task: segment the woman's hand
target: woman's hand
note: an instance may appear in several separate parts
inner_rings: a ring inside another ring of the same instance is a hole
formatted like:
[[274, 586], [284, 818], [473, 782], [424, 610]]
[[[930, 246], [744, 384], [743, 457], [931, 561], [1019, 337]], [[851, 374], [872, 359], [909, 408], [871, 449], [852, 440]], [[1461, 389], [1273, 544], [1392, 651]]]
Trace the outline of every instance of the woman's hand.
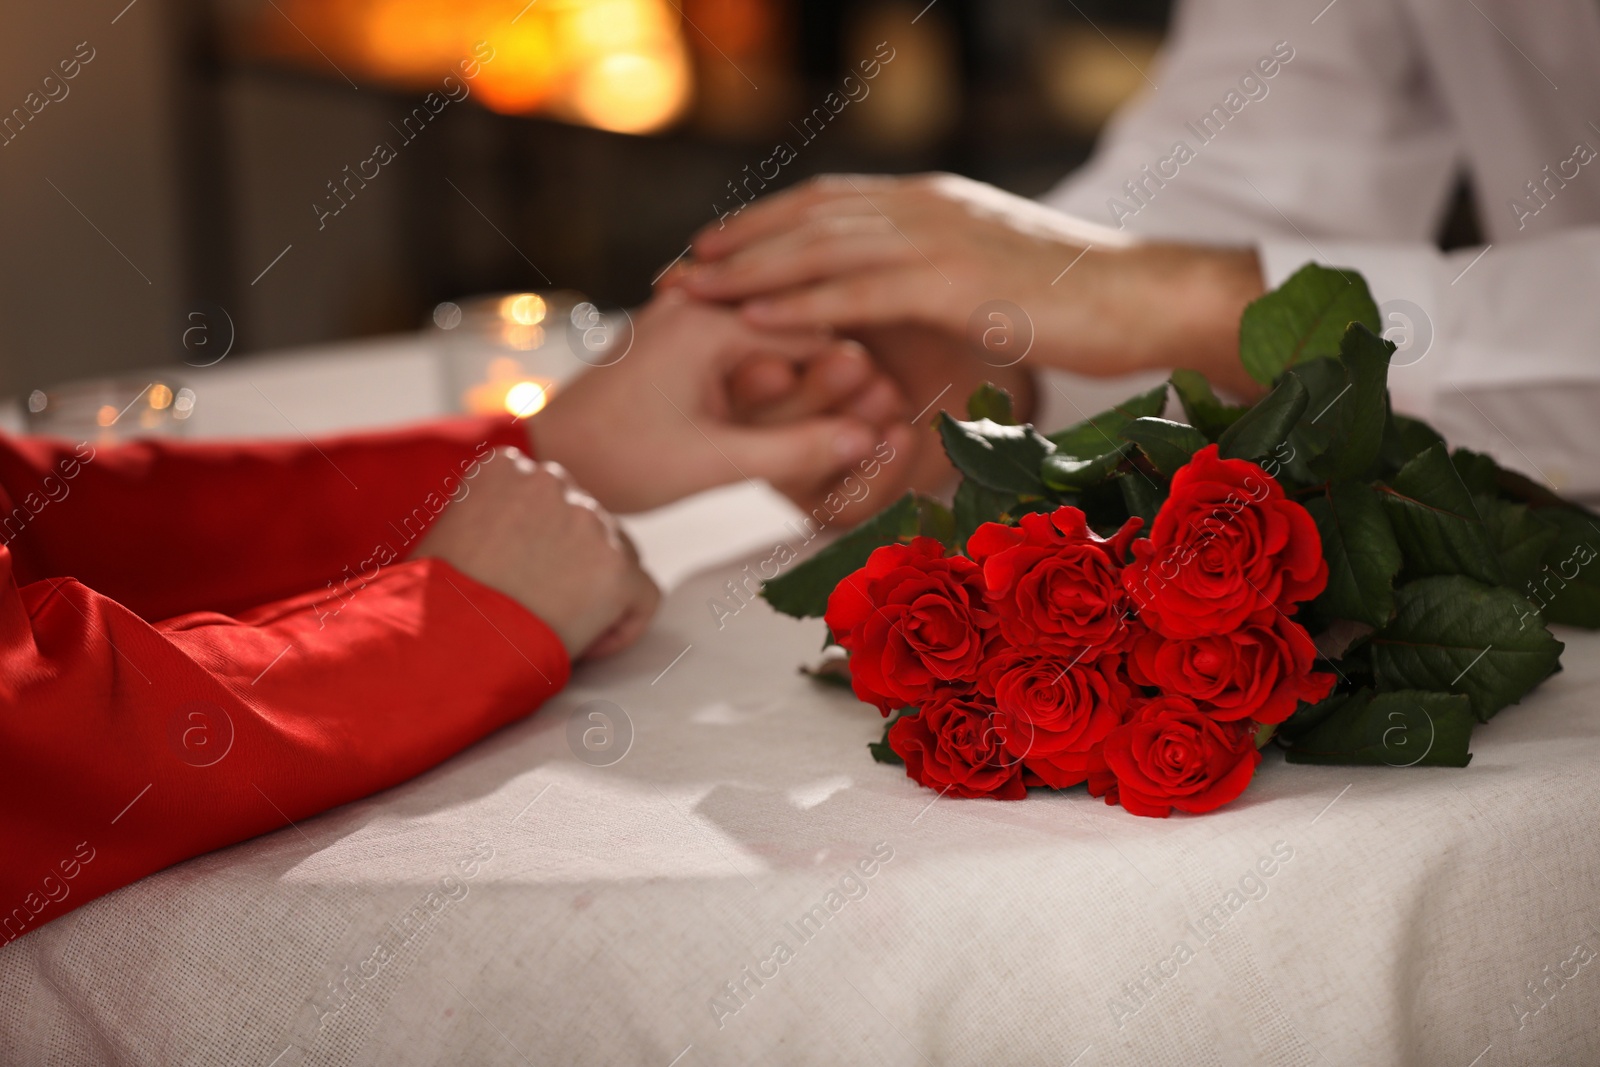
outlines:
[[[876, 372], [857, 347], [816, 329], [773, 331], [755, 328], [730, 309], [695, 302], [679, 291], [661, 293], [635, 316], [632, 345], [618, 362], [589, 371], [574, 381], [529, 423], [529, 431], [539, 458], [559, 462], [606, 507], [623, 513], [656, 507], [695, 492], [744, 479], [765, 478], [787, 493], [804, 497], [868, 460], [885, 437], [879, 426], [902, 416], [903, 402], [894, 386]], [[738, 402], [729, 394], [729, 379], [741, 365], [757, 368], [752, 393]]]
[[555, 463], [536, 463], [516, 448], [499, 448], [483, 465], [466, 495], [447, 507], [419, 544], [414, 556], [442, 558], [470, 577], [511, 597], [545, 622], [559, 636], [573, 660], [609, 655], [630, 646], [644, 631], [659, 605], [660, 591], [639, 565], [636, 551], [612, 517]]

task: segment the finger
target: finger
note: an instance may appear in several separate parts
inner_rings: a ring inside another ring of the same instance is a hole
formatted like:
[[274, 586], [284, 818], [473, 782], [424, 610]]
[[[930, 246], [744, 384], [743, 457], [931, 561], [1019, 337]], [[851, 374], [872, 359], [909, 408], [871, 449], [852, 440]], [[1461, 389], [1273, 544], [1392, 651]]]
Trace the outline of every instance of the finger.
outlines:
[[685, 258], [681, 258], [667, 266], [657, 278], [653, 285], [654, 291], [658, 293], [679, 287], [686, 277], [694, 264]]
[[748, 476], [764, 478], [774, 483], [811, 484], [866, 458], [880, 437], [875, 428], [859, 420], [841, 416], [828, 416], [808, 419], [779, 426], [753, 428], [730, 426], [719, 428], [718, 448], [727, 454], [740, 456], [739, 469]]
[[734, 301], [874, 269], [905, 264], [921, 258], [915, 247], [881, 215], [873, 214], [808, 222], [801, 227], [749, 244], [720, 261], [698, 264], [684, 274], [683, 285], [688, 292], [705, 300]]
[[753, 357], [777, 357], [793, 362], [807, 361], [821, 355], [836, 340], [827, 330], [807, 324], [791, 327], [766, 328], [755, 325], [732, 310], [695, 302], [692, 311], [679, 325], [678, 336], [663, 338], [663, 344], [653, 346], [687, 363], [718, 368], [725, 374], [745, 359]]
[[800, 379], [793, 361], [772, 355], [761, 354], [748, 357], [729, 373], [726, 385], [733, 410], [742, 416], [754, 409], [774, 403], [798, 387]]
[[839, 408], [839, 413], [854, 416], [878, 426], [886, 426], [905, 419], [910, 413], [908, 403], [903, 391], [893, 378], [876, 372], [867, 387], [859, 391]]
[[796, 387], [780, 399], [751, 411], [745, 421], [752, 425], [776, 425], [833, 411], [871, 384], [875, 373], [870, 358], [859, 344], [852, 342], [839, 342], [803, 368]]
[[641, 558], [636, 544], [627, 530], [623, 528], [619, 521], [617, 525], [618, 537], [624, 551], [636, 567], [641, 564]]
[[[756, 356], [778, 357], [793, 362], [807, 361], [824, 351], [835, 340], [827, 331], [804, 325], [792, 328], [763, 328], [752, 325], [734, 310], [694, 300], [680, 288], [658, 294], [636, 317], [633, 349], [639, 354], [633, 358], [669, 363], [682, 374], [674, 376], [674, 381], [701, 380], [702, 374], [722, 379], [745, 359]], [[575, 384], [581, 388], [586, 378]]]
[[855, 181], [857, 188], [868, 180], [865, 176], [830, 175], [814, 179], [787, 190], [759, 199], [735, 215], [705, 226], [693, 238], [691, 246], [698, 260], [722, 258], [749, 243], [795, 227], [804, 221], [811, 212], [863, 198], [849, 182]]
[[894, 271], [867, 274], [811, 286], [801, 287], [784, 294], [752, 300], [742, 306], [742, 317], [759, 328], [794, 330], [802, 327], [847, 329], [911, 322], [941, 322], [941, 300], [947, 299], [948, 282], [927, 265]]
[[651, 578], [641, 570], [636, 568], [629, 584], [627, 604], [617, 621], [585, 650], [580, 658], [585, 659], [600, 658], [618, 653], [633, 645], [647, 630], [660, 604], [661, 596], [659, 589]]
[[832, 521], [842, 528], [851, 526], [883, 510], [887, 504], [900, 497], [909, 484], [913, 469], [912, 458], [917, 440], [915, 428], [901, 422], [886, 428], [874, 448], [874, 462], [870, 465], [858, 463], [845, 470], [832, 472], [822, 480], [774, 486], [802, 510], [814, 515], [816, 507], [830, 505], [834, 509]]

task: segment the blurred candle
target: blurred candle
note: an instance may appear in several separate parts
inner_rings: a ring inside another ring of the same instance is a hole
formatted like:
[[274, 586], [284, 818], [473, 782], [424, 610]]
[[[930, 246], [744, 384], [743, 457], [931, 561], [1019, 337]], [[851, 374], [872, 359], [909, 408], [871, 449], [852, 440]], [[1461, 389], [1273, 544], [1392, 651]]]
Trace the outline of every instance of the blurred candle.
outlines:
[[487, 380], [472, 386], [466, 391], [463, 400], [468, 411], [474, 414], [487, 415], [506, 413], [525, 418], [537, 413], [546, 405], [555, 388], [555, 382], [529, 374], [517, 360], [509, 357], [497, 357], [489, 363]]

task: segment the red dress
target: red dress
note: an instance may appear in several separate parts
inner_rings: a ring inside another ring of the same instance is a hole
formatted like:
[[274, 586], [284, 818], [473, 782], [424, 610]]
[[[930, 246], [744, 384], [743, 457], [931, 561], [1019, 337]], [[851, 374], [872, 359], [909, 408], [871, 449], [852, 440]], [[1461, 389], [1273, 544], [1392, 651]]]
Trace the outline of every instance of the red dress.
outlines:
[[479, 461], [497, 444], [529, 448], [524, 430], [511, 419], [453, 421], [392, 433], [293, 443], [205, 444], [137, 443], [115, 448], [0, 436], [0, 945], [99, 896], [184, 859], [263, 833], [404, 781], [532, 710], [566, 683], [571, 665], [558, 636], [522, 606], [436, 559], [406, 560], [448, 498], [470, 492]]

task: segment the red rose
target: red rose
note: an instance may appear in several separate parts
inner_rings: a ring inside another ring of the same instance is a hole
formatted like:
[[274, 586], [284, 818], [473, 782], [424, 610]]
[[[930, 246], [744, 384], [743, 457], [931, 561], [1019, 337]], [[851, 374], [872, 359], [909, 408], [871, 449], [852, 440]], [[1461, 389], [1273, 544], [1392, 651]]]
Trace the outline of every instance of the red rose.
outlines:
[[1229, 632], [1251, 619], [1264, 620], [1277, 608], [1289, 612], [1294, 604], [1316, 597], [1326, 585], [1327, 571], [1315, 522], [1301, 505], [1286, 498], [1280, 485], [1257, 465], [1240, 459], [1219, 459], [1215, 444], [1204, 448], [1173, 476], [1170, 495], [1156, 516], [1148, 539], [1133, 543], [1134, 561], [1123, 572], [1124, 583], [1146, 625], [1170, 637], [1182, 638]]
[[876, 705], [885, 716], [895, 709], [922, 704], [941, 687], [969, 688], [976, 681], [986, 645], [994, 641], [994, 614], [985, 602], [982, 578], [977, 565], [964, 557], [946, 557], [944, 547], [933, 538], [917, 537], [909, 545], [893, 544], [875, 549], [864, 567], [843, 579], [830, 596], [825, 619], [836, 641], [851, 653], [850, 667], [853, 690], [861, 700]]
[[1087, 658], [1122, 651], [1131, 636], [1129, 602], [1119, 575], [1127, 544], [1143, 521], [1134, 518], [1109, 542], [1092, 533], [1079, 509], [1064, 505], [1051, 514], [1023, 514], [1017, 527], [985, 522], [968, 538], [967, 554], [981, 566], [990, 601], [996, 608], [1002, 633], [1014, 645], [1075, 657], [1087, 650]]
[[1216, 719], [1225, 721], [1251, 719], [1263, 723], [1281, 723], [1295, 711], [1300, 701], [1317, 702], [1326, 697], [1335, 683], [1335, 675], [1311, 671], [1316, 652], [1312, 639], [1300, 625], [1277, 615], [1266, 625], [1250, 625], [1234, 632], [1173, 640], [1152, 632], [1137, 638], [1129, 662], [1129, 673], [1138, 684], [1158, 687], [1163, 693], [1186, 696], [1204, 707]]
[[924, 705], [920, 714], [899, 718], [888, 730], [888, 744], [904, 760], [908, 776], [924, 786], [958, 797], [993, 797], [999, 799], [1021, 799], [1027, 796], [1020, 761], [1006, 756], [992, 718], [993, 707], [979, 698], [940, 692]]
[[1210, 811], [1237, 798], [1244, 791], [1261, 759], [1254, 743], [1254, 727], [1247, 722], [1219, 723], [1185, 697], [1164, 695], [1148, 701], [1135, 711], [1129, 722], [1110, 733], [1101, 750], [1106, 768], [1090, 774], [1089, 791], [1096, 796], [1105, 796], [1108, 804], [1120, 803], [1131, 814], [1166, 818], [1174, 808], [1195, 814]]
[[1121, 657], [1102, 657], [1096, 660], [1077, 662], [1022, 650], [1005, 650], [990, 660], [979, 690], [995, 698], [995, 729], [1008, 758], [1020, 761], [1042, 783], [1061, 790], [1087, 781], [1093, 749], [1126, 718], [1132, 692], [1122, 676]]

